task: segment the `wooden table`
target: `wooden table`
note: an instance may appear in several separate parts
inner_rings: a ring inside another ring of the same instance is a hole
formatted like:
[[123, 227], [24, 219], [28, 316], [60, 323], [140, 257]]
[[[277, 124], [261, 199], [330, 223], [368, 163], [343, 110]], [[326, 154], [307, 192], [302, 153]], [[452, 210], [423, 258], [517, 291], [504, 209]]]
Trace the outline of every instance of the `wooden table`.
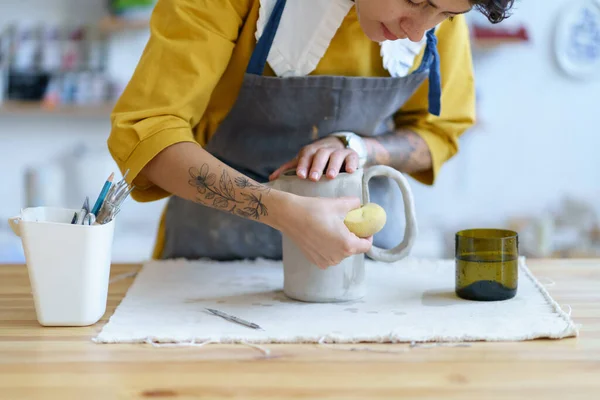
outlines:
[[[134, 278], [129, 278], [111, 284], [107, 312], [102, 321], [92, 327], [76, 328], [43, 328], [37, 323], [26, 270], [24, 266], [0, 266], [0, 399], [123, 399], [127, 398], [296, 399], [312, 398], [331, 399], [482, 399], [532, 399], [589, 400], [600, 399], [600, 260], [529, 260], [529, 266], [541, 281], [556, 283], [547, 289], [563, 307], [571, 306], [575, 322], [582, 325], [580, 337], [555, 341], [542, 340], [516, 343], [475, 343], [468, 347], [410, 347], [406, 345], [373, 345], [322, 347], [315, 345], [268, 345], [272, 353], [268, 359], [258, 350], [245, 346], [208, 345], [201, 348], [155, 348], [148, 344], [126, 345], [94, 344], [90, 339], [95, 336], [119, 303]], [[111, 271], [113, 276], [140, 269], [135, 265], [115, 265]], [[359, 351], [340, 351], [352, 347], [360, 347]]]

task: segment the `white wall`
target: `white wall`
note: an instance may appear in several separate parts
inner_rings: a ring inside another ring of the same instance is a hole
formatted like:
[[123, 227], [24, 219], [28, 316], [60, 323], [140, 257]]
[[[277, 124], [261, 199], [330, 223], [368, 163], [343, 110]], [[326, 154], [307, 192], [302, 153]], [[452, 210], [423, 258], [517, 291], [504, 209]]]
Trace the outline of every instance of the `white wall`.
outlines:
[[[3, 183], [0, 187], [0, 262], [19, 262], [23, 256], [19, 241], [8, 229], [7, 218], [17, 214], [26, 200], [23, 184], [25, 170], [30, 165], [42, 165], [52, 162], [63, 154], [82, 144], [92, 149], [96, 155], [93, 159], [94, 163], [85, 170], [77, 171], [81, 179], [83, 174], [87, 180], [85, 187], [77, 186], [83, 193], [78, 205], [87, 194], [94, 200], [110, 170], [118, 171], [106, 148], [106, 140], [110, 131], [109, 115], [86, 116], [36, 115], [30, 116], [2, 114], [0, 118], [0, 172]], [[94, 24], [105, 15], [105, 0], [3, 0], [0, 9], [0, 30], [8, 23], [35, 24], [42, 22], [49, 24]], [[119, 217], [115, 239], [114, 260], [119, 261], [135, 261], [149, 257], [153, 245], [156, 226], [164, 202], [141, 204], [128, 199]], [[108, 68], [112, 76], [126, 83], [134, 68], [147, 38], [147, 32], [124, 32], [114, 35], [111, 45], [111, 56]], [[77, 207], [70, 198], [65, 198], [68, 207]], [[77, 184], [72, 181], [66, 181], [70, 188]]]
[[[480, 125], [463, 136], [461, 153], [444, 167], [436, 186], [432, 188], [413, 183], [416, 203], [423, 234], [420, 241], [422, 253], [433, 252], [442, 228], [449, 229], [445, 237], [454, 229], [477, 225], [500, 225], [510, 215], [534, 213], [554, 205], [566, 194], [594, 200], [600, 193], [600, 159], [597, 154], [600, 143], [600, 136], [595, 120], [600, 97], [600, 80], [579, 82], [564, 76], [554, 63], [552, 46], [556, 17], [569, 0], [529, 0], [520, 2], [511, 23], [525, 22], [533, 39], [530, 44], [505, 46], [483, 53], [475, 53], [475, 67], [480, 99]], [[3, 183], [0, 187], [0, 228], [4, 227], [4, 234], [0, 233], [0, 246], [9, 239], [18, 244], [6, 231], [5, 218], [17, 213], [24, 200], [21, 191], [22, 173], [27, 164], [49, 158], [81, 141], [103, 150], [110, 126], [107, 117], [62, 118], [57, 116], [26, 118], [15, 116], [0, 116], [0, 168]], [[12, 1], [3, 0], [0, 15], [0, 27], [9, 20], [93, 22], [103, 15], [105, 2], [101, 0], [30, 0]], [[153, 244], [155, 224], [163, 203], [141, 204], [129, 203], [122, 213], [122, 219], [130, 221], [119, 228], [124, 232], [117, 236], [115, 260], [145, 259]], [[112, 47], [111, 72], [121, 67], [121, 79], [126, 82], [145, 44], [146, 33], [128, 33], [118, 36], [119, 44]]]
[[60, 22], [64, 22], [76, 24], [81, 23], [93, 23], [97, 21], [99, 15], [103, 15], [105, 13], [107, 1], [103, 0], [2, 0], [0, 16], [0, 26], [15, 21], [27, 23], [31, 22], [35, 23], [41, 21], [51, 23]]
[[[0, 118], [0, 167], [3, 183], [0, 187], [0, 263], [3, 257], [13, 259], [21, 254], [19, 241], [7, 232], [6, 218], [19, 213], [20, 207], [26, 202], [23, 182], [25, 170], [28, 165], [44, 165], [51, 162], [63, 153], [81, 144], [91, 148], [94, 154], [89, 163], [74, 171], [75, 177], [65, 183], [71, 187], [76, 187], [81, 194], [75, 199], [67, 197], [64, 204], [69, 207], [79, 207], [86, 194], [93, 202], [110, 171], [119, 173], [106, 148], [106, 139], [110, 126], [107, 118], [97, 118], [81, 117], [75, 119], [56, 116], [46, 116], [29, 119], [17, 116]], [[124, 205], [117, 226], [114, 256], [116, 261], [131, 261], [148, 258], [153, 245], [155, 229], [164, 202], [146, 203], [136, 203], [129, 198]], [[3, 243], [10, 242], [12, 251], [2, 250]]]
[[415, 187], [421, 219], [455, 225], [460, 224], [499, 223], [510, 215], [536, 213], [545, 208], [552, 207], [566, 195], [593, 200], [600, 196], [600, 158], [597, 151], [600, 146], [600, 132], [596, 122], [600, 100], [600, 78], [593, 81], [578, 81], [564, 74], [555, 63], [553, 43], [558, 15], [563, 11], [569, 0], [551, 1], [530, 0], [518, 2], [518, 7], [507, 24], [525, 23], [530, 32], [531, 43], [504, 46], [483, 52], [474, 52], [475, 70], [479, 96], [480, 125], [464, 135], [460, 154], [445, 166], [438, 185], [433, 188]]

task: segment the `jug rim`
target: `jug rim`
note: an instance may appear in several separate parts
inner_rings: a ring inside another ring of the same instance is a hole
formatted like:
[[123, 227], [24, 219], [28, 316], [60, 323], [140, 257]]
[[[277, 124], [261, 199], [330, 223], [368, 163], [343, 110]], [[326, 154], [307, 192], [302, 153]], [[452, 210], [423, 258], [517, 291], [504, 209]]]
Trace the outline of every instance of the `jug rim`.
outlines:
[[[283, 179], [302, 179], [297, 176], [295, 167], [294, 168], [283, 171], [276, 180]], [[351, 173], [344, 171], [339, 171], [335, 178], [333, 179], [337, 179], [341, 176], [351, 176], [355, 175], [355, 174], [360, 171], [365, 169], [364, 168], [358, 167], [355, 171]], [[323, 174], [322, 178], [327, 178], [325, 174]], [[308, 178], [305, 179], [308, 180]]]

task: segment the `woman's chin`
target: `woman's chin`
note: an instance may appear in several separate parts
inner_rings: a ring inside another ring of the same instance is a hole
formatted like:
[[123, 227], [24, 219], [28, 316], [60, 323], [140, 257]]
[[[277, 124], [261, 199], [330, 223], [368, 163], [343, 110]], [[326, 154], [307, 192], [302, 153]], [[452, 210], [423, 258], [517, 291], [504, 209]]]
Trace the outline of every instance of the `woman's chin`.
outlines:
[[379, 28], [379, 24], [374, 22], [366, 23], [359, 19], [360, 26], [362, 30], [366, 37], [375, 42], [382, 42], [386, 40], [386, 39], [383, 33]]
[[374, 29], [370, 29], [372, 30], [362, 30], [365, 34], [371, 41], [380, 43], [385, 41], [387, 40], [384, 34], [378, 30]]

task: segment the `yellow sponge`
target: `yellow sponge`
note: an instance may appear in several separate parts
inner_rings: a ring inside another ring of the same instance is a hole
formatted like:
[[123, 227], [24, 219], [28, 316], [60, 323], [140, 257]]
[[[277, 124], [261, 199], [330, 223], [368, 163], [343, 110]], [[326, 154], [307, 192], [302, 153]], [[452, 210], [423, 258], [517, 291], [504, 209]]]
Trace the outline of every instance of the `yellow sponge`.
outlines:
[[386, 220], [386, 212], [382, 207], [374, 203], [369, 203], [361, 207], [353, 210], [348, 213], [344, 221], [345, 224], [352, 233], [359, 237], [364, 238], [372, 236], [381, 230], [385, 226]]

